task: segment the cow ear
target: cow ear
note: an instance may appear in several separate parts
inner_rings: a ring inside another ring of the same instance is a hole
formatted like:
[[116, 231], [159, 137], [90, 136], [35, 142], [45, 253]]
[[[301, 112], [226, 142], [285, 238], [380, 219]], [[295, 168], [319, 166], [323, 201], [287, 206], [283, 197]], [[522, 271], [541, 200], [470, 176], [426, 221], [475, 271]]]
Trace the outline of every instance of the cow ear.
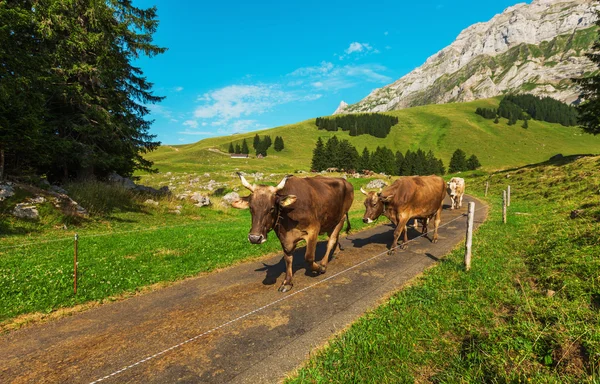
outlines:
[[291, 205], [297, 200], [297, 196], [295, 195], [289, 195], [285, 196], [281, 196], [279, 200], [279, 203], [281, 207], [287, 207]]
[[392, 194], [393, 195], [383, 196], [379, 195], [379, 199], [383, 202], [386, 203], [392, 202], [391, 201], [394, 195]]
[[243, 197], [236, 201], [232, 202], [231, 206], [238, 209], [248, 209], [249, 207], [249, 197], [251, 196], [246, 196], [248, 197]]

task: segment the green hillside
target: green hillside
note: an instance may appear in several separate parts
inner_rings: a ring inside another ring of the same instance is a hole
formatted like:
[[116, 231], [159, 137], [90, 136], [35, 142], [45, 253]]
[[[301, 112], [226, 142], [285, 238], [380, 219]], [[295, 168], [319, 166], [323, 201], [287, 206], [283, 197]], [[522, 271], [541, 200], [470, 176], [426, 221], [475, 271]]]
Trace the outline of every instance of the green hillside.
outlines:
[[[473, 113], [477, 107], [497, 108], [500, 99], [488, 99], [474, 102], [423, 106], [386, 113], [399, 117], [399, 122], [385, 139], [364, 135], [352, 137], [346, 132], [339, 131], [335, 134], [340, 138], [347, 139], [361, 151], [365, 146], [372, 150], [379, 146], [387, 146], [394, 150], [432, 150], [448, 165], [452, 152], [459, 148], [478, 156], [484, 168], [491, 169], [540, 162], [558, 153], [565, 154], [600, 153], [600, 138], [583, 134], [579, 128], [534, 121], [530, 121], [528, 130], [521, 128], [521, 123], [508, 127], [506, 119], [501, 119], [499, 124], [494, 124], [492, 120], [487, 120]], [[298, 169], [309, 170], [312, 151], [318, 138], [328, 138], [335, 133], [317, 130], [313, 119], [298, 123], [260, 131], [260, 135], [282, 136], [285, 142], [285, 149], [279, 153], [270, 148], [265, 159], [231, 159], [226, 152], [230, 142], [239, 143], [245, 138], [250, 146], [256, 132], [206, 139], [193, 144], [180, 146], [163, 146], [146, 156], [153, 161], [161, 172], [193, 172], [228, 171], [237, 168], [249, 171], [276, 172], [288, 172]]]

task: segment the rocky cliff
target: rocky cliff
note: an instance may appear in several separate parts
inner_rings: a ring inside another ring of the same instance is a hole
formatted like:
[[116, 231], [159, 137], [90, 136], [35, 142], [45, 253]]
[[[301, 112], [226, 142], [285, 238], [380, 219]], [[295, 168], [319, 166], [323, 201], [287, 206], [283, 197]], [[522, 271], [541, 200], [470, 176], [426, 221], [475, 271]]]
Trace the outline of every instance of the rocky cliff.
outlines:
[[375, 90], [364, 99], [353, 105], [341, 105], [334, 113], [367, 112], [379, 112], [427, 104], [469, 101], [496, 96], [512, 91], [551, 96], [566, 102], [577, 100], [578, 92], [569, 79], [586, 75], [598, 69], [584, 56], [596, 38], [595, 13], [596, 2], [592, 0], [535, 0], [530, 4], [521, 3], [508, 8], [502, 13], [495, 16], [488, 22], [475, 24], [462, 31], [454, 42], [429, 58], [423, 65], [391, 84]]

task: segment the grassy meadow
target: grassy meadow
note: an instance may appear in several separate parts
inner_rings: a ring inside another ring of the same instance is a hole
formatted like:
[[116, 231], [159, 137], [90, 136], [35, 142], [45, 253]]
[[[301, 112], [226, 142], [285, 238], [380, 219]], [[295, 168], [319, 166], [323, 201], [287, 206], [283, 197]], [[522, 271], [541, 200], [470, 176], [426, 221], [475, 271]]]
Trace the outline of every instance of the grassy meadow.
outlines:
[[[504, 383], [598, 383], [600, 379], [600, 192], [600, 157], [584, 157], [576, 160], [572, 158], [557, 164], [548, 163], [495, 173], [489, 177], [490, 190], [486, 199], [491, 208], [489, 218], [474, 235], [472, 269], [467, 274], [463, 267], [464, 249], [461, 245], [437, 266], [427, 271], [412, 285], [394, 295], [382, 306], [366, 314], [346, 331], [332, 339], [326, 348], [312, 355], [310, 361], [291, 378], [287, 383], [362, 382], [368, 383], [477, 382]], [[487, 175], [467, 176], [467, 191], [481, 198]], [[501, 192], [511, 184], [512, 196], [507, 225], [501, 223]], [[576, 210], [579, 216], [571, 219], [571, 212]]]
[[505, 119], [500, 119], [499, 125], [474, 113], [477, 107], [497, 108], [500, 99], [487, 99], [474, 102], [423, 106], [385, 113], [399, 117], [399, 123], [392, 128], [388, 137], [382, 139], [366, 135], [350, 137], [347, 131], [330, 132], [317, 130], [314, 118], [295, 124], [259, 131], [259, 135], [283, 136], [286, 149], [277, 153], [271, 146], [265, 159], [231, 159], [227, 152], [229, 143], [241, 143], [245, 138], [252, 151], [252, 140], [256, 132], [206, 139], [193, 144], [176, 146], [161, 146], [158, 150], [148, 154], [147, 158], [153, 161], [161, 172], [205, 172], [242, 170], [246, 172], [288, 172], [299, 169], [309, 170], [313, 149], [318, 138], [327, 139], [335, 134], [341, 139], [347, 139], [361, 152], [366, 145], [371, 152], [378, 146], [386, 146], [394, 151], [399, 150], [403, 152], [420, 148], [426, 151], [430, 149], [448, 165], [452, 154], [458, 147], [478, 157], [484, 169], [488, 170], [541, 162], [558, 153], [565, 155], [588, 153], [597, 153], [600, 146], [600, 138], [583, 134], [579, 128], [530, 120], [528, 129], [521, 128], [521, 121], [510, 127]]

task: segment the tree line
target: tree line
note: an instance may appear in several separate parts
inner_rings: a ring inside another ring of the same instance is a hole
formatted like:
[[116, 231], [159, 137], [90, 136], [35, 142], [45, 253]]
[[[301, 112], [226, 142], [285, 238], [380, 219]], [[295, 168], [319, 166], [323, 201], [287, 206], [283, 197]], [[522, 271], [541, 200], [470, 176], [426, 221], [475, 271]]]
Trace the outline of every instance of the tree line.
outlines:
[[[257, 156], [261, 155], [266, 158], [267, 154], [267, 151], [273, 144], [274, 150], [278, 152], [284, 149], [285, 145], [282, 137], [276, 135], [274, 142], [272, 140], [270, 136], [266, 134], [261, 140], [260, 135], [256, 134], [253, 140], [253, 147]], [[228, 152], [231, 154], [249, 154], [248, 144], [244, 138], [241, 145], [238, 143], [234, 145], [232, 141], [229, 145]]]
[[143, 158], [143, 154], [156, 148], [160, 143], [149, 132], [152, 121], [147, 118], [151, 105], [164, 99], [153, 94], [152, 85], [134, 61], [142, 56], [150, 57], [163, 53], [166, 49], [153, 44], [153, 35], [158, 26], [157, 12], [155, 7], [145, 9], [136, 7], [129, 1], [26, 1], [0, 2], [0, 152], [0, 175], [45, 174], [51, 180], [92, 177], [103, 178], [113, 171], [129, 177], [135, 169], [152, 170], [153, 163]]
[[576, 108], [554, 99], [550, 97], [541, 97], [526, 94], [522, 95], [507, 95], [501, 101], [498, 109], [488, 108], [477, 108], [475, 113], [487, 119], [494, 119], [497, 124], [499, 116], [508, 119], [508, 124], [513, 125], [519, 120], [524, 120], [523, 128], [527, 128], [527, 120], [532, 119], [554, 123], [558, 123], [564, 126], [574, 126], [578, 124], [578, 114]]
[[376, 113], [370, 113], [366, 114], [352, 114], [340, 115], [333, 117], [317, 117], [315, 123], [319, 130], [324, 130], [336, 132], [340, 127], [342, 131], [349, 131], [349, 136], [355, 136], [367, 134], [380, 138], [385, 138], [389, 133], [392, 126], [398, 124], [398, 117]]
[[414, 152], [409, 150], [404, 154], [399, 151], [394, 152], [385, 146], [377, 147], [375, 151], [371, 152], [365, 147], [360, 155], [357, 149], [347, 140], [339, 140], [335, 135], [325, 142], [319, 138], [313, 151], [311, 166], [312, 171], [322, 171], [331, 168], [348, 171], [363, 171], [368, 170], [389, 175], [403, 176], [416, 175], [445, 174], [445, 169], [442, 160], [437, 158], [431, 150], [426, 153], [420, 149]]

